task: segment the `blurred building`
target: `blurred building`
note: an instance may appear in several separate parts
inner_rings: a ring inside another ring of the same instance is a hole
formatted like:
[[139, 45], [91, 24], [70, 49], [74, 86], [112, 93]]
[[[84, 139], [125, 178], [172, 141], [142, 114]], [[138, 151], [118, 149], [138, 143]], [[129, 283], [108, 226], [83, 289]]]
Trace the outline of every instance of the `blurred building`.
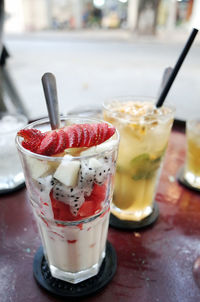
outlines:
[[79, 29], [86, 28], [103, 28], [110, 29], [119, 28], [128, 29], [143, 34], [154, 34], [157, 27], [170, 30], [188, 24], [195, 13], [196, 4], [199, 0], [33, 0], [5, 0], [6, 14], [6, 19], [5, 30], [8, 32], [22, 32], [26, 31], [51, 30]]

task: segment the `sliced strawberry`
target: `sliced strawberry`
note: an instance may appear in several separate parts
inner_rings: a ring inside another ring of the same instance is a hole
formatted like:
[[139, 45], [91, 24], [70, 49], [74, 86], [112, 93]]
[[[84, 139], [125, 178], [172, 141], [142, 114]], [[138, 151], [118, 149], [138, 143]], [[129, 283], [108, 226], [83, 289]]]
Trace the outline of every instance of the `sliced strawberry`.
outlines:
[[83, 131], [82, 127], [81, 127], [78, 125], [74, 125], [74, 130], [76, 131], [77, 135], [77, 147], [80, 147], [82, 143], [83, 139]]
[[115, 132], [116, 131], [114, 127], [109, 127], [107, 133], [105, 140], [106, 140], [113, 136]]
[[31, 151], [32, 152], [37, 152], [37, 150], [41, 142], [41, 139], [35, 138], [28, 142], [29, 141], [23, 141], [22, 144], [23, 147]]
[[57, 148], [58, 140], [58, 135], [56, 131], [49, 131], [51, 132], [47, 132], [42, 140], [40, 145], [38, 149], [37, 148], [37, 153], [39, 154], [46, 155], [50, 155], [55, 154], [55, 149]]
[[77, 132], [73, 126], [66, 126], [68, 127], [64, 127], [63, 129], [68, 136], [68, 145], [66, 145], [66, 149], [67, 148], [77, 147], [78, 137], [78, 136]]
[[90, 196], [85, 198], [85, 201], [81, 207], [78, 213], [78, 216], [85, 218], [96, 214], [102, 210], [102, 203], [105, 199], [106, 195], [106, 184], [100, 185], [95, 184], [92, 192]]
[[64, 127], [58, 130], [53, 130], [42, 134], [39, 130], [33, 129], [22, 130], [18, 132], [18, 135], [23, 137], [24, 139], [22, 144], [25, 148], [30, 150], [39, 154], [48, 155], [52, 155], [63, 152], [65, 148], [91, 147], [102, 143], [106, 140], [110, 138], [115, 132], [115, 127], [110, 127], [105, 123], [101, 123], [97, 124], [77, 124], [69, 126]]
[[104, 133], [104, 129], [103, 125], [105, 124], [102, 123], [98, 125], [99, 131], [99, 137], [98, 144], [104, 143], [103, 142]]
[[51, 201], [53, 213], [54, 214], [54, 218], [55, 220], [66, 221], [70, 221], [74, 220], [74, 217], [71, 213], [69, 205], [68, 205], [53, 198], [53, 194], [51, 192], [50, 195]]
[[104, 123], [102, 126], [103, 130], [102, 142], [103, 142], [107, 139], [106, 138], [108, 131], [108, 124]]
[[86, 128], [89, 134], [89, 137], [86, 147], [89, 147], [94, 145], [93, 142], [93, 140], [95, 136], [94, 130], [91, 125], [92, 124], [85, 124], [85, 128]]
[[98, 144], [99, 136], [99, 129], [98, 124], [93, 124], [90, 126], [92, 126], [94, 131], [95, 135], [94, 134], [93, 144], [96, 145]]
[[81, 206], [77, 216], [73, 215], [70, 210], [70, 206], [60, 201], [56, 200], [53, 196], [53, 190], [51, 191], [50, 196], [54, 218], [55, 220], [66, 221], [75, 221], [83, 219], [96, 214], [102, 210], [102, 202], [105, 200], [106, 196], [106, 184], [104, 184], [100, 186], [96, 184], [95, 184], [92, 192], [90, 196], [86, 197], [85, 201], [82, 206]]
[[57, 145], [55, 149], [54, 154], [60, 153], [61, 152], [65, 149], [66, 145], [66, 137], [65, 133], [61, 128], [58, 132], [57, 130], [58, 140]]
[[36, 129], [22, 129], [16, 134], [19, 136], [23, 137], [24, 139], [23, 143], [22, 141], [22, 146], [27, 149], [33, 152], [37, 152], [37, 150], [41, 142], [45, 135], [45, 134], [40, 131]]
[[20, 130], [17, 134], [17, 135], [23, 137], [25, 140], [29, 141], [27, 140], [33, 139], [37, 137], [37, 138], [39, 137], [43, 137], [44, 135], [40, 130], [34, 129], [24, 129]]
[[88, 142], [90, 138], [89, 135], [89, 131], [87, 127], [85, 127], [85, 124], [80, 125], [81, 129], [82, 127], [83, 133], [83, 137], [81, 143], [81, 147], [84, 147], [88, 145]]

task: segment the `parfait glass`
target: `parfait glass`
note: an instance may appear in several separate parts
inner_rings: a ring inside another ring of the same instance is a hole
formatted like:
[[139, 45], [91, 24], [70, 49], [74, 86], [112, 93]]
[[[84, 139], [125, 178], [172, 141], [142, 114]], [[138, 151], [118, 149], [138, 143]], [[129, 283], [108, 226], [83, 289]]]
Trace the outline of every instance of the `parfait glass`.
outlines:
[[[75, 284], [87, 279], [98, 274], [102, 262], [106, 256], [106, 245], [110, 211], [110, 205], [112, 198], [115, 169], [119, 140], [119, 135], [117, 130], [114, 135], [107, 141], [97, 146], [89, 148], [74, 148], [65, 150], [65, 154], [60, 154], [57, 156], [46, 156], [33, 153], [22, 146], [22, 141], [20, 137], [16, 137], [16, 142], [23, 168], [30, 202], [38, 227], [45, 257], [53, 277]], [[98, 123], [102, 121], [92, 119], [77, 117], [67, 117], [61, 116], [61, 127], [72, 124]], [[51, 130], [48, 119], [42, 119], [28, 125], [25, 129], [37, 129], [42, 131], [47, 131]]]

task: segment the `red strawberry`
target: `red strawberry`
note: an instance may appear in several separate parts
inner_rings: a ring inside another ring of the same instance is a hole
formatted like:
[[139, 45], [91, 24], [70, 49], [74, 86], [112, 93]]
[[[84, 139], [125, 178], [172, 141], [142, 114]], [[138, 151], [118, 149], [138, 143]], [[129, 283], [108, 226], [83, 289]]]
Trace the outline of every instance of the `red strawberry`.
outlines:
[[22, 141], [22, 146], [27, 149], [33, 152], [37, 152], [37, 150], [41, 142], [44, 137], [44, 134], [40, 131], [36, 129], [22, 129], [16, 134], [19, 136], [23, 137], [24, 139], [23, 143]]
[[61, 129], [57, 132], [58, 138], [58, 140], [57, 145], [54, 151], [54, 154], [57, 154], [61, 152], [65, 149], [66, 143], [67, 139], [66, 141], [66, 136], [64, 131]]
[[69, 205], [66, 204], [55, 199], [54, 200], [53, 193], [52, 191], [50, 194], [50, 195], [52, 207], [53, 212], [55, 221], [56, 220], [67, 221], [71, 221], [75, 219], [76, 219], [76, 217], [72, 215]]
[[103, 129], [102, 141], [103, 143], [106, 139], [106, 138], [108, 131], [108, 124], [105, 123], [102, 125]]
[[103, 135], [104, 127], [103, 129], [102, 124], [98, 124], [99, 135], [98, 144], [101, 144], [103, 141]]
[[86, 128], [89, 134], [89, 138], [87, 142], [86, 147], [88, 147], [94, 145], [93, 142], [93, 140], [95, 136], [94, 130], [91, 125], [92, 124], [85, 124], [85, 128]]
[[40, 130], [34, 129], [24, 129], [20, 130], [17, 134], [19, 136], [23, 137], [25, 141], [26, 139], [28, 142], [28, 140], [40, 137], [43, 137], [44, 135]]
[[102, 143], [106, 140], [110, 138], [115, 132], [115, 127], [108, 127], [108, 124], [104, 123], [97, 124], [77, 124], [69, 126], [64, 127], [58, 130], [53, 130], [42, 134], [39, 130], [33, 129], [22, 130], [18, 132], [18, 135], [23, 137], [24, 141], [22, 144], [25, 148], [30, 150], [30, 151], [45, 155], [52, 155], [63, 152], [67, 148], [87, 147], [91, 147]]
[[[82, 128], [83, 127], [78, 126], [76, 127], [75, 128], [75, 129], [77, 133], [77, 145], [81, 147], [83, 142], [83, 132], [84, 132]], [[75, 124], [74, 126], [76, 126]]]
[[85, 201], [81, 207], [78, 213], [78, 215], [82, 218], [86, 218], [86, 217], [94, 215], [102, 210], [102, 203], [105, 199], [106, 195], [106, 184], [101, 185], [94, 184], [93, 190], [90, 196], [85, 198]]
[[82, 127], [83, 132], [83, 136], [81, 141], [81, 145], [79, 146], [83, 147], [88, 145], [88, 142], [90, 138], [89, 137], [89, 131], [87, 127], [85, 127], [85, 124], [80, 125], [81, 129]]
[[51, 131], [46, 133], [38, 149], [37, 148], [37, 153], [39, 154], [46, 155], [50, 155], [55, 154], [55, 149], [57, 148], [58, 142], [58, 135], [56, 131]]
[[96, 145], [98, 144], [99, 138], [99, 129], [98, 124], [92, 124], [92, 126], [94, 130], [95, 136], [94, 134], [93, 144]]
[[115, 132], [115, 128], [113, 127], [109, 127], [107, 133], [105, 140], [106, 140], [113, 136]]
[[[67, 148], [77, 147], [78, 137], [77, 130], [76, 132], [75, 127], [73, 127], [74, 125], [72, 126], [68, 126], [63, 128], [64, 132], [68, 135], [68, 145], [66, 145], [66, 149]], [[64, 149], [63, 150], [64, 152]]]
[[75, 221], [94, 215], [102, 210], [102, 203], [105, 199], [106, 195], [106, 184], [104, 184], [100, 186], [96, 184], [95, 184], [92, 192], [90, 196], [85, 198], [85, 201], [82, 206], [81, 206], [77, 216], [73, 216], [73, 214], [71, 213], [69, 205], [55, 199], [54, 200], [53, 193], [53, 189], [50, 194], [50, 195], [53, 213], [54, 215], [54, 219], [64, 221]]

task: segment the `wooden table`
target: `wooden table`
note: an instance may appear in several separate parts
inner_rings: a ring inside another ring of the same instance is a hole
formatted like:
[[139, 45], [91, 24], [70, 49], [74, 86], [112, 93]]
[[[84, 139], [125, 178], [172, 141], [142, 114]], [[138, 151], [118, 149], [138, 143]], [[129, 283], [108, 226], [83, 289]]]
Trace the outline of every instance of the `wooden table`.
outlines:
[[[184, 162], [185, 154], [185, 134], [173, 129], [166, 156], [156, 197], [160, 210], [160, 216], [155, 225], [139, 232], [126, 232], [110, 228], [108, 238], [115, 248], [118, 256], [118, 266], [116, 274], [111, 282], [101, 292], [81, 301], [109, 301], [166, 302], [195, 302], [200, 301], [200, 290], [195, 283], [192, 272], [193, 263], [200, 253], [200, 193], [196, 193], [180, 185], [176, 180], [176, 173]], [[41, 244], [36, 225], [28, 200], [26, 189], [21, 189], [20, 191], [0, 197], [0, 302], [33, 302], [60, 301], [60, 299], [52, 296], [38, 286], [33, 277], [32, 268], [33, 257], [37, 249]]]

